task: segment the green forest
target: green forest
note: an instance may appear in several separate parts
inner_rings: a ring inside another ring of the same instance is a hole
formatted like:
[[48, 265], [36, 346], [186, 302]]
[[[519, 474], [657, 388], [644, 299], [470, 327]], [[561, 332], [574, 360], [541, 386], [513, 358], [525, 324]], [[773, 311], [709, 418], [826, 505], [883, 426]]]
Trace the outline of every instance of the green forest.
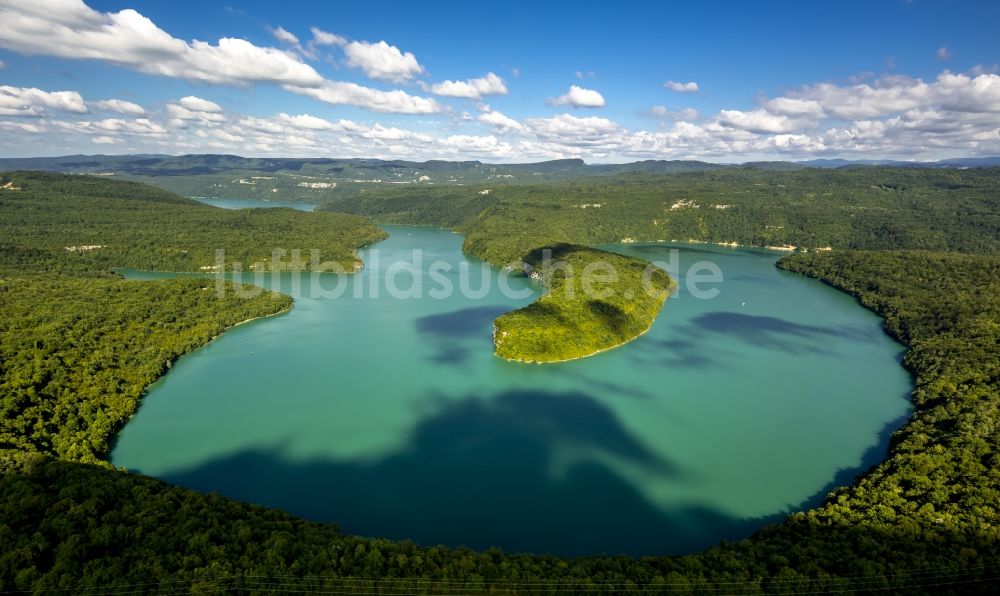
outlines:
[[[212, 234], [184, 226], [244, 217], [212, 210], [148, 187], [85, 177], [19, 173], [2, 175], [16, 190], [0, 190], [0, 383], [4, 416], [0, 450], [0, 591], [87, 593], [493, 593], [806, 593], [846, 591], [985, 591], [1000, 578], [1000, 338], [1000, 170], [856, 170], [777, 172], [740, 168], [668, 176], [640, 174], [481, 193], [468, 188], [392, 193], [331, 205], [378, 221], [443, 225], [466, 233], [466, 251], [496, 263], [537, 262], [534, 249], [566, 243], [592, 245], [614, 241], [689, 239], [759, 245], [784, 244], [834, 250], [788, 255], [778, 266], [837, 286], [885, 318], [885, 331], [909, 347], [903, 364], [914, 375], [914, 416], [892, 438], [888, 458], [811, 510], [795, 513], [744, 540], [683, 557], [585, 557], [576, 559], [435, 547], [344, 535], [333, 525], [311, 523], [275, 511], [193, 491], [111, 468], [106, 459], [111, 439], [138, 404], [144, 388], [177, 358], [237, 322], [288, 309], [289, 299], [269, 293], [220, 303], [202, 279], [128, 283], [115, 277], [110, 267], [189, 267], [201, 259], [170, 256], [174, 250], [202, 256], [219, 244], [253, 262], [278, 234], [263, 224], [265, 218], [299, 218], [281, 209]], [[313, 227], [303, 246], [341, 246], [345, 252], [378, 238], [380, 230], [356, 216], [327, 214], [349, 231]], [[65, 247], [99, 244], [114, 250], [67, 251]]]
[[494, 323], [495, 354], [506, 359], [524, 362], [555, 362], [584, 357], [621, 345], [641, 335], [651, 326], [675, 283], [664, 271], [641, 260], [577, 245], [558, 245], [533, 251], [523, 258], [547, 291], [539, 300], [525, 307], [499, 316]]
[[995, 254], [1000, 251], [1000, 168], [949, 170], [870, 167], [830, 170], [772, 171], [754, 167], [671, 174], [634, 173], [548, 184], [368, 190], [355, 197], [333, 198], [320, 209], [367, 215], [379, 222], [445, 226], [465, 234], [465, 251], [499, 266], [514, 262], [535, 248], [561, 243], [592, 245], [617, 242], [696, 241], [758, 246], [791, 245], [805, 249], [823, 248], [864, 250], [911, 249]]
[[[309, 269], [311, 251], [316, 250], [320, 263], [335, 263], [349, 273], [361, 265], [353, 249], [386, 237], [384, 232], [359, 217], [333, 213], [305, 213], [289, 209], [262, 209], [228, 210], [217, 208], [142, 184], [109, 180], [105, 178], [28, 172], [0, 173], [0, 212], [0, 272], [29, 270], [78, 275], [106, 275], [111, 268], [171, 271], [207, 271], [217, 266], [216, 249], [224, 250], [226, 270], [239, 266], [244, 272], [256, 265], [267, 270], [290, 268], [292, 250], [301, 251], [300, 269]], [[278, 261], [271, 259], [275, 248], [289, 252]]]

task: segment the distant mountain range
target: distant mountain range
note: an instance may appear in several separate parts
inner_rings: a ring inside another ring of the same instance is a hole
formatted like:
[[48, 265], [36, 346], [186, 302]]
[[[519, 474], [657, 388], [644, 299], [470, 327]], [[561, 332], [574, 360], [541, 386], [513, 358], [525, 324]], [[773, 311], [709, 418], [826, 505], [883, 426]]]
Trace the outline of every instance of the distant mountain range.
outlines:
[[925, 168], [959, 168], [1000, 166], [1000, 157], [956, 158], [930, 162], [875, 160], [818, 159], [803, 161], [762, 161], [737, 164], [723, 164], [692, 160], [648, 160], [617, 164], [588, 164], [581, 159], [565, 159], [519, 164], [493, 164], [476, 161], [452, 161], [434, 160], [422, 162], [398, 160], [315, 158], [250, 158], [220, 154], [196, 154], [177, 156], [150, 154], [131, 155], [74, 155], [58, 157], [18, 158], [0, 158], [0, 171], [24, 169], [81, 173], [117, 173], [147, 176], [203, 175], [238, 170], [265, 172], [318, 170], [328, 174], [393, 173], [406, 170], [443, 174], [477, 171], [489, 174], [533, 176], [557, 174], [606, 175], [637, 171], [663, 173], [701, 171], [729, 167], [753, 167], [762, 169], [789, 170], [812, 167], [827, 168], [874, 166]]
[[804, 161], [767, 161], [725, 164], [688, 160], [649, 160], [620, 164], [588, 164], [580, 159], [566, 159], [520, 164], [493, 164], [476, 161], [452, 161], [434, 160], [422, 162], [395, 160], [315, 158], [247, 158], [233, 155], [199, 154], [178, 156], [142, 154], [138, 155], [75, 155], [59, 157], [0, 158], [0, 171], [37, 170], [108, 176], [144, 181], [182, 195], [229, 198], [256, 198], [279, 201], [298, 200], [323, 200], [331, 196], [391, 185], [463, 185], [520, 184], [570, 180], [590, 176], [608, 176], [632, 172], [663, 173], [697, 172], [725, 168], [742, 167], [778, 171], [788, 171], [809, 168], [849, 168], [883, 166], [914, 168], [967, 168], [1000, 166], [1000, 157], [960, 158], [930, 162], [824, 159]]

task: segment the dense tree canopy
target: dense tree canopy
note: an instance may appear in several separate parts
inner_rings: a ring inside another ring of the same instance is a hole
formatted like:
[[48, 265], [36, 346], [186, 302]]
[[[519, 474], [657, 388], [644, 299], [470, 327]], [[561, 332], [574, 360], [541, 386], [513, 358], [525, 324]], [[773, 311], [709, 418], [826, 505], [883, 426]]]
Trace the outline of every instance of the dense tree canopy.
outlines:
[[[360, 217], [331, 213], [306, 213], [288, 209], [224, 210], [140, 184], [90, 177], [15, 171], [0, 176], [0, 203], [0, 274], [6, 271], [56, 272], [106, 275], [111, 267], [172, 271], [204, 271], [216, 267], [216, 250], [224, 250], [227, 271], [239, 263], [243, 271], [260, 262], [268, 269], [291, 263], [291, 250], [300, 251], [303, 268], [308, 268], [311, 251], [316, 250], [320, 263], [335, 261], [346, 271], [352, 271], [360, 264], [353, 250], [385, 237], [384, 232]], [[271, 261], [275, 248], [289, 252], [278, 263]]]
[[649, 329], [674, 285], [672, 280], [664, 271], [641, 260], [577, 245], [559, 245], [537, 250], [525, 256], [525, 262], [546, 287], [546, 293], [537, 301], [525, 307], [499, 316], [494, 323], [494, 341], [496, 354], [506, 359], [527, 362], [553, 362], [585, 357], [623, 344], [639, 336]]
[[370, 216], [380, 222], [449, 226], [465, 234], [465, 251], [500, 266], [518, 260], [533, 249], [562, 242], [592, 245], [626, 240], [723, 242], [754, 246], [791, 245], [809, 249], [925, 249], [996, 254], [1000, 249], [1000, 168], [945, 170], [870, 168], [831, 170], [811, 169], [787, 172], [745, 167], [667, 175], [639, 173], [539, 185], [481, 187], [490, 193], [478, 194], [480, 186], [409, 189], [371, 189], [357, 196], [333, 199], [321, 208]]

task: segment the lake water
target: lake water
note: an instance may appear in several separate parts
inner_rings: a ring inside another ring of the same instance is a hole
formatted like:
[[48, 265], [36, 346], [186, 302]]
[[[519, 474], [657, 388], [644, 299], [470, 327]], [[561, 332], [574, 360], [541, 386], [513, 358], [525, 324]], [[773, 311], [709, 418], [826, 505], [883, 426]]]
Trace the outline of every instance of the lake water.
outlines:
[[272, 201], [260, 199], [228, 199], [208, 197], [189, 197], [200, 202], [225, 209], [266, 208], [290, 208], [302, 211], [311, 212], [315, 210], [316, 205], [307, 203], [283, 201]]
[[[177, 362], [150, 390], [135, 418], [122, 430], [112, 456], [113, 463], [185, 486], [282, 509], [308, 519], [339, 522], [344, 532], [434, 544], [575, 555], [604, 553], [642, 555], [690, 552], [724, 540], [741, 538], [787, 512], [817, 503], [826, 491], [884, 457], [889, 433], [906, 420], [911, 381], [899, 364], [903, 349], [881, 331], [881, 320], [847, 296], [820, 283], [774, 268], [777, 253], [695, 245], [631, 245], [615, 247], [623, 253], [666, 262], [672, 247], [680, 250], [681, 288], [646, 335], [620, 348], [586, 359], [554, 365], [529, 365], [505, 362], [492, 355], [491, 322], [500, 313], [531, 302], [539, 290], [524, 279], [510, 279], [510, 287], [530, 295], [509, 299], [498, 287], [499, 270], [461, 255], [461, 237], [436, 228], [386, 227], [392, 237], [362, 252], [367, 268], [355, 276], [321, 275], [322, 290], [343, 289], [340, 298], [319, 297], [319, 287], [284, 274], [257, 280], [268, 286], [276, 282], [297, 300], [293, 311], [238, 327]], [[396, 264], [412, 261], [414, 249], [422, 249], [421, 280], [427, 282], [433, 261], [468, 267], [476, 290], [484, 273], [492, 288], [482, 297], [431, 298], [425, 282], [421, 299], [399, 299], [370, 289], [390, 276], [405, 283]], [[700, 259], [716, 263], [725, 277], [714, 299], [698, 299], [686, 290], [686, 268]], [[158, 277], [133, 271], [132, 278]]]

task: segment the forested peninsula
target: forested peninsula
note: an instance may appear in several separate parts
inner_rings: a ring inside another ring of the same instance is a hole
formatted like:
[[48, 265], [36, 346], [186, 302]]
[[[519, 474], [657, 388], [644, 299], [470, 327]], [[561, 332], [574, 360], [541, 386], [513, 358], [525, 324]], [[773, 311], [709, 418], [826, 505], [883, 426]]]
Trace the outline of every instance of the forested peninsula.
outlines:
[[524, 265], [531, 275], [541, 280], [546, 292], [539, 300], [525, 307], [499, 316], [494, 323], [495, 353], [502, 358], [522, 362], [558, 362], [586, 357], [624, 344], [645, 333], [653, 323], [675, 283], [664, 271], [644, 261], [582, 246], [564, 244], [534, 250], [524, 257]]

